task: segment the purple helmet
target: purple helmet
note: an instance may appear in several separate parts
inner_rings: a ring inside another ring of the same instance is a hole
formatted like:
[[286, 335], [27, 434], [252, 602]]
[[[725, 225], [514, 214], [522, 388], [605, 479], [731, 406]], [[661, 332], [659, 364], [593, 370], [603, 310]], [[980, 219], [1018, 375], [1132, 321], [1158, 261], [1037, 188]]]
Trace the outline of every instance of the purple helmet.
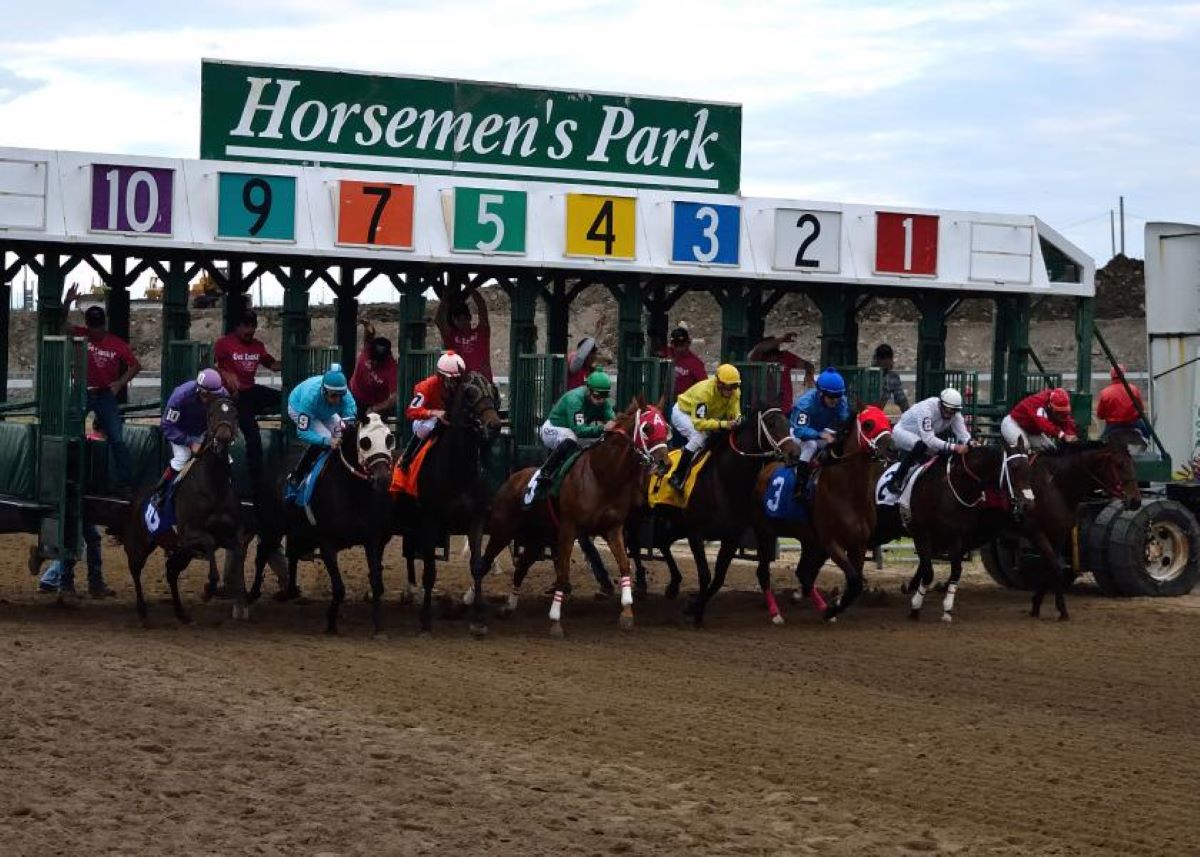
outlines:
[[201, 391], [213, 393], [219, 392], [224, 388], [220, 374], [213, 368], [205, 368], [198, 374], [196, 382]]

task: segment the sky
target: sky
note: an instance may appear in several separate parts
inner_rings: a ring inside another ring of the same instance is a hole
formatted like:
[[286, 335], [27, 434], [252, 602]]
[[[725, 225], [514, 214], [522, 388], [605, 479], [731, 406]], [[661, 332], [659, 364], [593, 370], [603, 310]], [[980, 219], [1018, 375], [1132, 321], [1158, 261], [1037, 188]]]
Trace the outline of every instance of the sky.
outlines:
[[0, 145], [178, 157], [198, 157], [201, 57], [482, 80], [742, 103], [743, 107], [742, 193], [809, 200], [1038, 215], [1102, 264], [1111, 257], [1109, 212], [1125, 196], [1127, 255], [1141, 257], [1146, 219], [1200, 221], [1200, 2], [1007, 0], [872, 2], [808, 0], [742, 2], [602, 0], [417, 2], [281, 0], [179, 4], [79, 0], [8, 3], [0, 36]]

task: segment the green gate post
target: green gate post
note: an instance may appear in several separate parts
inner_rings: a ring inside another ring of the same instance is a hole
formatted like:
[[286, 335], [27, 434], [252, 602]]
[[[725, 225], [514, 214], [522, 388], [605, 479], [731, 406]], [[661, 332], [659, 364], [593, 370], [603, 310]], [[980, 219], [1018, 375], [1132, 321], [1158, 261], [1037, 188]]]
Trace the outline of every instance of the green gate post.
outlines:
[[1024, 393], [1023, 387], [1028, 368], [1030, 299], [1029, 295], [1015, 295], [1010, 298], [1005, 325], [1008, 352], [1006, 361], [1007, 393], [1003, 403], [1007, 408], [1011, 408]]
[[340, 361], [348, 378], [352, 372], [356, 363], [358, 350], [357, 345], [359, 303], [357, 297], [361, 290], [355, 286], [355, 268], [344, 264], [339, 268], [339, 285], [335, 292], [334, 310], [335, 314], [334, 339], [336, 345], [340, 347]]
[[748, 330], [749, 326], [748, 311], [749, 300], [746, 288], [740, 285], [730, 285], [723, 288], [713, 289], [712, 294], [719, 304], [722, 312], [722, 332], [720, 358], [722, 362], [737, 362], [745, 359], [750, 347]]
[[758, 286], [750, 286], [749, 299], [747, 306], [747, 329], [748, 343], [750, 350], [765, 338], [766, 318], [770, 308], [764, 299], [762, 288]]
[[228, 265], [227, 281], [222, 310], [222, 335], [231, 332], [235, 326], [240, 315], [249, 305], [246, 294], [249, 286], [244, 277], [243, 262], [231, 260]]
[[858, 294], [854, 290], [834, 287], [833, 290], [809, 292], [821, 313], [821, 359], [819, 368], [827, 366], [858, 366], [858, 335], [857, 310]]
[[404, 417], [404, 412], [410, 400], [412, 388], [418, 380], [407, 376], [408, 355], [427, 348], [426, 300], [424, 293], [427, 286], [426, 281], [419, 274], [404, 274], [393, 274], [389, 276], [398, 293], [399, 309], [396, 356], [398, 363], [398, 391], [395, 416], [402, 426], [408, 424]]
[[65, 288], [65, 282], [70, 270], [63, 267], [63, 258], [56, 252], [46, 252], [38, 277], [37, 290], [37, 326], [38, 340], [42, 341], [45, 337], [61, 335], [66, 321], [66, 310], [62, 301]]
[[990, 398], [991, 405], [1001, 405], [1007, 401], [1008, 389], [1006, 381], [1006, 367], [1009, 344], [1009, 319], [1011, 315], [1010, 296], [997, 296], [993, 302], [994, 308], [991, 393]]
[[550, 280], [549, 288], [544, 294], [546, 305], [547, 343], [547, 353], [566, 353], [570, 350], [569, 339], [569, 316], [570, 298], [567, 291], [566, 277], [557, 274]]
[[190, 336], [189, 283], [186, 261], [180, 259], [171, 259], [163, 272], [163, 330], [160, 366], [160, 401], [165, 403], [172, 392], [170, 385], [170, 375], [168, 371], [171, 342], [188, 340]]
[[632, 361], [645, 353], [645, 335], [642, 316], [644, 288], [643, 284], [635, 281], [627, 281], [620, 283], [609, 283], [608, 288], [618, 302], [617, 359], [617, 389], [614, 407], [619, 412], [631, 401], [636, 392], [637, 378]]
[[4, 378], [4, 383], [0, 385], [0, 403], [7, 402], [7, 384], [9, 365], [8, 352], [11, 315], [11, 302], [12, 288], [8, 273], [4, 268], [4, 259], [0, 256], [0, 302], [0, 377]]
[[948, 314], [955, 301], [953, 295], [939, 294], [925, 294], [910, 299], [919, 313], [917, 350], [916, 357], [916, 399], [920, 400], [937, 394], [941, 391], [930, 389], [929, 378], [934, 373], [942, 373], [945, 367], [947, 324]]
[[508, 406], [510, 419], [523, 408], [531, 407], [533, 403], [521, 401], [520, 364], [519, 355], [537, 353], [536, 305], [539, 294], [539, 285], [535, 275], [523, 272], [517, 276], [511, 293], [509, 382], [508, 387]]
[[304, 379], [303, 374], [306, 368], [301, 364], [296, 347], [308, 344], [311, 328], [309, 313], [309, 284], [305, 268], [296, 266], [289, 268], [280, 278], [284, 291], [283, 305], [281, 314], [282, 386], [282, 410], [286, 413], [286, 398], [290, 391]]
[[107, 326], [112, 333], [128, 342], [130, 338], [130, 301], [129, 292], [130, 278], [128, 274], [127, 256], [113, 255], [111, 259], [112, 268], [110, 277], [107, 283], [106, 308], [108, 321]]
[[1079, 429], [1086, 435], [1090, 427], [1092, 414], [1092, 405], [1091, 384], [1094, 317], [1094, 298], [1081, 297], [1076, 299], [1075, 335], [1077, 350], [1076, 373], [1076, 389], [1072, 399], [1073, 416]]
[[[646, 331], [648, 340], [647, 347], [652, 343], [666, 347], [668, 343], [669, 327], [669, 311], [670, 303], [667, 298], [665, 285], [655, 284], [651, 288], [645, 299], [645, 307], [647, 311], [647, 322]], [[655, 354], [650, 356], [659, 356]]]

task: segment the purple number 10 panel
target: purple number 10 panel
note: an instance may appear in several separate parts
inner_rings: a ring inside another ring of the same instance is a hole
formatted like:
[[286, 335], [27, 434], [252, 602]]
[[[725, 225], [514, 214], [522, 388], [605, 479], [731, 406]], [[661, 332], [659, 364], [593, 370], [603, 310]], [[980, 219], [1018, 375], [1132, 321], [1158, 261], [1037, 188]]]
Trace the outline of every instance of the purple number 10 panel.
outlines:
[[94, 232], [108, 232], [170, 236], [172, 232], [173, 169], [122, 165], [92, 164], [92, 184], [90, 230]]

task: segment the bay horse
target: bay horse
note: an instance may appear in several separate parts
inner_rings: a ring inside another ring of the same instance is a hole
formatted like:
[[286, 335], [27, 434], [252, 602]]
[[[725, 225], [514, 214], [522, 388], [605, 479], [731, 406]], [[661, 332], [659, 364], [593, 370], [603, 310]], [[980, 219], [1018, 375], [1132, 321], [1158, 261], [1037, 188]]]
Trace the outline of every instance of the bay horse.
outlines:
[[520, 587], [529, 569], [546, 547], [555, 547], [556, 584], [549, 615], [551, 636], [562, 637], [562, 603], [571, 590], [569, 577], [571, 552], [578, 536], [603, 535], [620, 569], [621, 605], [620, 628], [631, 629], [634, 623], [630, 562], [625, 547], [623, 529], [630, 513], [642, 500], [643, 468], [664, 468], [670, 431], [660, 406], [647, 405], [640, 394], [616, 417], [613, 428], [606, 432], [602, 440], [584, 450], [562, 480], [557, 499], [539, 500], [527, 509], [523, 497], [536, 468], [526, 468], [510, 476], [495, 497], [489, 521], [489, 539], [475, 577], [475, 602], [481, 601], [480, 582], [498, 555], [514, 540], [519, 548], [513, 575], [513, 588], [502, 614], [512, 613], [517, 607]]
[[328, 608], [326, 634], [337, 634], [340, 607], [345, 597], [345, 588], [337, 561], [338, 551], [360, 545], [366, 554], [371, 590], [371, 617], [375, 637], [382, 638], [382, 555], [392, 532], [393, 505], [389, 492], [395, 437], [377, 414], [370, 414], [365, 423], [346, 425], [338, 448], [331, 451], [315, 483], [308, 511], [283, 499], [287, 468], [283, 467], [272, 482], [262, 485], [256, 496], [260, 530], [255, 559], [255, 576], [249, 599], [256, 601], [261, 592], [264, 569], [271, 555], [285, 539], [289, 581], [285, 596], [296, 596], [296, 566], [302, 556], [317, 548], [330, 576], [331, 602]]
[[[866, 431], [857, 415], [841, 429], [823, 455], [807, 519], [794, 521], [773, 520], [767, 516], [764, 506], [774, 492], [782, 491], [784, 482], [775, 478], [786, 464], [770, 463], [760, 472], [755, 489], [755, 531], [759, 544], [773, 546], [779, 535], [797, 538], [801, 543], [801, 554], [795, 574], [826, 621], [833, 621], [856, 600], [863, 590], [863, 565], [876, 525], [874, 490], [880, 468], [891, 448], [890, 428], [872, 425]], [[815, 588], [815, 580], [826, 559], [832, 559], [845, 576], [845, 594], [828, 605]], [[763, 590], [769, 614], [774, 624], [783, 624], [783, 617], [770, 585], [769, 564], [773, 550], [760, 550], [758, 578]]]
[[1062, 450], [1037, 454], [1033, 460], [1033, 487], [1038, 501], [1030, 514], [1025, 534], [1041, 555], [1043, 567], [1031, 582], [1034, 589], [1030, 616], [1038, 617], [1046, 591], [1053, 590], [1060, 622], [1069, 619], [1064, 593], [1074, 578], [1074, 571], [1063, 568], [1062, 562], [1072, 530], [1077, 526], [1077, 509], [1080, 503], [1090, 498], [1105, 496], [1123, 501], [1126, 509], [1135, 510], [1141, 506], [1141, 495], [1132, 458], [1127, 445], [1120, 438], [1110, 436], [1109, 440], [1067, 444]]
[[443, 534], [463, 533], [467, 535], [474, 586], [472, 590], [474, 609], [473, 632], [481, 633], [484, 628], [480, 565], [483, 530], [491, 498], [483, 469], [485, 449], [500, 435], [501, 420], [497, 410], [494, 388], [483, 375], [473, 371], [464, 377], [447, 402], [444, 421], [438, 428], [417, 475], [418, 499], [406, 494], [395, 494], [396, 530], [404, 535], [406, 556], [411, 566], [412, 558], [418, 555], [423, 559], [423, 599], [420, 610], [420, 622], [423, 633], [431, 630], [432, 594], [436, 579], [435, 551]]
[[235, 599], [234, 618], [248, 619], [248, 606], [242, 573], [244, 536], [240, 504], [233, 487], [230, 447], [238, 434], [237, 406], [229, 399], [221, 396], [209, 403], [206, 413], [206, 428], [200, 447], [185, 472], [175, 477], [177, 483], [172, 487], [175, 525], [154, 537], [150, 536], [145, 520], [144, 503], [150, 492], [142, 490], [135, 498], [122, 531], [111, 533], [123, 544], [134, 584], [139, 618], [146, 623], [148, 611], [140, 578], [146, 561], [157, 547], [166, 553], [166, 576], [170, 588], [176, 619], [186, 624], [192, 621], [180, 598], [177, 578], [195, 557], [208, 559], [210, 575], [216, 575], [216, 550], [223, 549], [235, 556], [229, 567], [235, 571], [229, 577]]
[[[707, 444], [711, 456], [698, 474], [686, 508], [680, 509], [659, 504], [649, 511], [653, 527], [653, 544], [663, 555], [671, 577], [665, 595], [672, 599], [678, 594], [683, 579], [669, 547], [680, 538], [687, 538], [697, 568], [699, 591], [688, 607], [696, 627], [702, 625], [707, 602], [722, 588], [728, 569], [744, 535], [753, 523], [752, 499], [758, 474], [767, 461], [787, 457], [786, 444], [790, 434], [788, 420], [779, 408], [764, 408], [760, 406], [749, 411], [735, 428], [713, 432]], [[639, 589], [645, 589], [645, 570], [640, 558], [638, 522], [633, 521], [629, 529], [637, 567]], [[706, 540], [720, 540], [714, 575], [710, 572], [704, 545]], [[765, 583], [760, 573], [759, 584], [769, 591], [769, 574]]]

